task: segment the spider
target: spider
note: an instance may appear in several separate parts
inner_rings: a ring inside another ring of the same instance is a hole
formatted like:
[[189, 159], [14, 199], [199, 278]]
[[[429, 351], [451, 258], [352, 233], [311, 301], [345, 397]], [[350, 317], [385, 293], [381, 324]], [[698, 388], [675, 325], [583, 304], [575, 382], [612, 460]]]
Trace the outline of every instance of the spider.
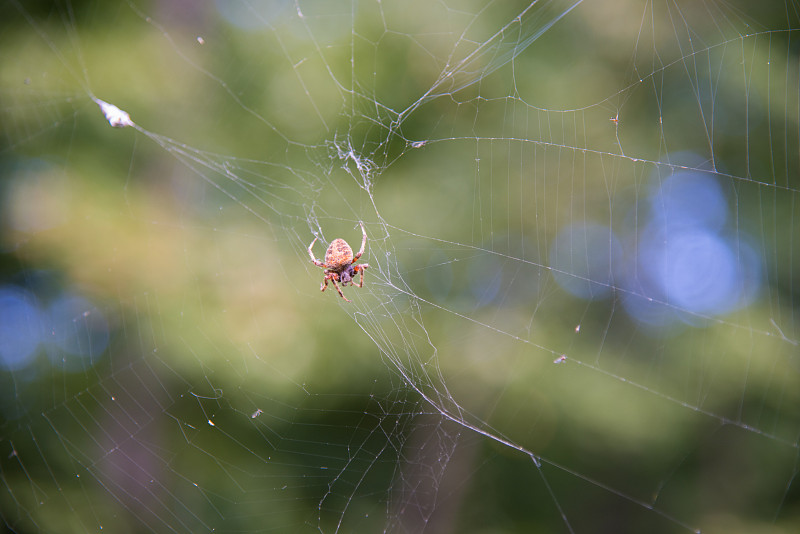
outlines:
[[357, 287], [363, 287], [364, 271], [369, 264], [354, 264], [363, 254], [367, 238], [366, 232], [363, 223], [360, 222], [363, 236], [360, 251], [353, 256], [353, 251], [346, 241], [340, 238], [334, 239], [330, 244], [326, 252], [324, 262], [316, 259], [312, 251], [313, 244], [317, 241], [316, 237], [309, 246], [308, 251], [312, 261], [315, 265], [324, 268], [324, 279], [320, 289], [324, 292], [330, 280], [339, 294], [345, 301], [350, 302], [343, 294], [337, 282], [338, 280], [344, 287], [349, 284], [356, 285], [353, 281], [356, 273], [360, 273], [360, 282]]

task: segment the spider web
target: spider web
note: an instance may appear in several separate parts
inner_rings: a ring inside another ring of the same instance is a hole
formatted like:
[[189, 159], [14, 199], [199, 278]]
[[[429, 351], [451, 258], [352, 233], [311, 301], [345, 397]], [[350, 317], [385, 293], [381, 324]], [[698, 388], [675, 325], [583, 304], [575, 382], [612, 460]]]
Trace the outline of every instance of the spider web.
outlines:
[[[799, 122], [798, 7], [794, 2], [751, 2], [421, 1], [78, 2], [32, 3], [0, 1], [3, 253], [0, 313], [2, 519], [14, 532], [252, 532], [795, 532], [800, 524], [800, 494], [796, 483], [800, 434], [797, 256]], [[337, 236], [358, 247], [362, 221], [367, 231], [365, 286], [319, 293], [323, 272], [309, 261], [307, 247], [317, 237], [317, 256]]]

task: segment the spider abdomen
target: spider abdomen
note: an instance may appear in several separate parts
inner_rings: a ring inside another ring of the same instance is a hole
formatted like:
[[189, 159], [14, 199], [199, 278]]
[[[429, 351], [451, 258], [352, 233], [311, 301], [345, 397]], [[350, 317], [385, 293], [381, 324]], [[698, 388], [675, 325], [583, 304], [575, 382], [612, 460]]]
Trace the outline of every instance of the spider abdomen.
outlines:
[[353, 251], [346, 241], [338, 237], [331, 242], [326, 252], [325, 259], [326, 268], [338, 271], [353, 262]]

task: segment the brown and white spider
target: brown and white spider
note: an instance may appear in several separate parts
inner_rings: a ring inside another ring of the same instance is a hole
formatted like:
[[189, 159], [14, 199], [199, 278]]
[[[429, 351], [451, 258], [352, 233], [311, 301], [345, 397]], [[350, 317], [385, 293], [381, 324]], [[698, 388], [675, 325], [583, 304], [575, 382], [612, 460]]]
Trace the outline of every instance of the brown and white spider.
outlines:
[[364, 270], [370, 266], [366, 264], [354, 264], [364, 253], [367, 236], [363, 223], [360, 223], [363, 235], [360, 251], [353, 256], [353, 251], [346, 241], [340, 238], [334, 239], [330, 244], [325, 255], [325, 262], [316, 259], [312, 251], [313, 246], [317, 240], [312, 241], [308, 248], [309, 255], [315, 265], [324, 268], [324, 279], [320, 289], [324, 291], [331, 280], [340, 296], [346, 301], [351, 302], [343, 294], [336, 281], [341, 282], [343, 287], [349, 284], [356, 285], [353, 281], [356, 273], [360, 273], [360, 282], [357, 287], [363, 287]]

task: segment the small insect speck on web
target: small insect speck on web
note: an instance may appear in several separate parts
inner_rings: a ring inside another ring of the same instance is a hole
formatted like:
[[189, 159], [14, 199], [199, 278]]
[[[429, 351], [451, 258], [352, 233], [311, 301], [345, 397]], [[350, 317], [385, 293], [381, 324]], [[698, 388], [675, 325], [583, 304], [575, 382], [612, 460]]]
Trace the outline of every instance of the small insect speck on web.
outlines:
[[564, 354], [561, 355], [552, 362], [555, 364], [559, 364], [565, 362], [567, 358], [566, 355], [562, 355]]
[[253, 419], [254, 419], [261, 415], [264, 412], [260, 409], [257, 409], [256, 411], [252, 413], [250, 417]]
[[416, 141], [411, 143], [411, 147], [414, 148], [420, 148], [424, 147], [427, 143], [429, 141], [425, 140], [421, 140], [423, 141]]
[[95, 102], [99, 107], [111, 126], [118, 128], [129, 126], [135, 126], [128, 113], [111, 104], [99, 99], [94, 99]]

